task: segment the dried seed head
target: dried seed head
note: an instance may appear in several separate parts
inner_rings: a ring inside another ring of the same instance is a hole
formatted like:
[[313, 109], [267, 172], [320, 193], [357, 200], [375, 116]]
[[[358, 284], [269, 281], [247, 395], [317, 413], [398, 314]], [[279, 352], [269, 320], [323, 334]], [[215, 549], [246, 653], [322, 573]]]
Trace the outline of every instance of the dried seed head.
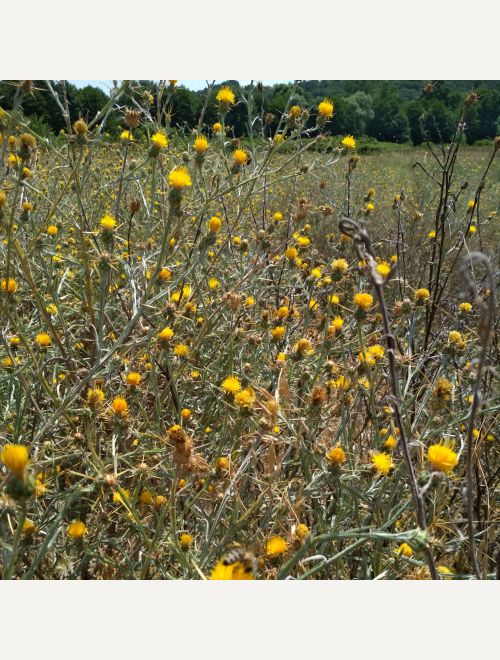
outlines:
[[124, 114], [124, 121], [126, 125], [129, 129], [136, 129], [140, 122], [140, 118], [141, 114], [140, 111], [131, 109], [126, 107]]

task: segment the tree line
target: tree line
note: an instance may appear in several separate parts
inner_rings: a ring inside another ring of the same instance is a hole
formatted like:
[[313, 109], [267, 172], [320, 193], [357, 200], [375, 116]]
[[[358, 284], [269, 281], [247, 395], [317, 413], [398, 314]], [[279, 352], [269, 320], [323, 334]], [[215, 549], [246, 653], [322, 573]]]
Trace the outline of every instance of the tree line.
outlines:
[[[209, 125], [219, 120], [215, 96], [220, 86], [229, 85], [235, 93], [238, 101], [230, 110], [225, 120], [235, 137], [247, 136], [249, 128], [249, 108], [258, 121], [251, 128], [267, 136], [273, 135], [292, 95], [292, 103], [311, 110], [306, 128], [313, 128], [316, 122], [315, 107], [324, 98], [334, 99], [336, 113], [323, 129], [334, 135], [350, 134], [375, 138], [380, 141], [420, 144], [425, 141], [438, 142], [451, 141], [461, 106], [467, 96], [475, 92], [477, 98], [469, 113], [465, 134], [468, 143], [494, 138], [500, 131], [500, 81], [349, 81], [313, 80], [269, 86], [258, 84], [241, 87], [237, 81], [230, 80], [210, 88], [210, 98], [206, 104], [207, 89], [194, 91], [178, 85], [171, 97], [169, 120], [173, 127], [189, 131], [196, 127], [202, 108], [206, 106], [204, 122]], [[66, 127], [61, 112], [43, 81], [33, 81], [32, 91], [23, 101], [23, 111], [34, 130], [45, 136], [58, 133]], [[64, 86], [72, 121], [81, 118], [91, 120], [110, 98], [101, 88], [89, 85], [79, 88], [66, 81]], [[115, 109], [108, 122], [108, 132], [112, 134], [120, 130], [123, 106], [133, 106], [134, 98], [143, 100], [146, 93], [151, 105], [155, 105], [158, 83], [154, 81], [130, 81], [127, 94], [120, 98], [120, 106]], [[0, 81], [0, 106], [8, 110], [12, 105], [17, 81]], [[57, 91], [62, 92], [61, 81], [51, 81]]]

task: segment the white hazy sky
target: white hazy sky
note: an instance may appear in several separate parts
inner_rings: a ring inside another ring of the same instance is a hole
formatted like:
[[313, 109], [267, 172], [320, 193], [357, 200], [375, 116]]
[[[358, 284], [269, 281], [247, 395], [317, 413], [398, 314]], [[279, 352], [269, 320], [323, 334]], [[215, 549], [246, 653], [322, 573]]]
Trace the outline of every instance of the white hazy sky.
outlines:
[[[105, 91], [108, 92], [112, 86], [112, 80], [69, 80], [79, 88], [89, 85], [100, 87]], [[206, 87], [206, 80], [179, 80], [179, 84], [184, 86], [192, 90], [200, 90]], [[292, 82], [289, 80], [262, 80], [264, 85], [271, 85], [281, 83]], [[239, 80], [240, 84], [245, 85], [250, 83], [250, 80]], [[221, 80], [215, 80], [216, 84], [224, 81]]]

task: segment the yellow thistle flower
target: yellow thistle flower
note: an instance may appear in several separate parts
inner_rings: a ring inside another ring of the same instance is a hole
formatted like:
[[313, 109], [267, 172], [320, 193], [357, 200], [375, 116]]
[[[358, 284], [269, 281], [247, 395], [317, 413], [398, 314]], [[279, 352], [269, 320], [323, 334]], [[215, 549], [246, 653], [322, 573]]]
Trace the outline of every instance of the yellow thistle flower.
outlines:
[[125, 130], [123, 130], [120, 135], [120, 139], [123, 141], [126, 141], [133, 142], [134, 140], [133, 136], [131, 131]]
[[238, 166], [241, 166], [245, 164], [248, 160], [248, 155], [246, 151], [242, 149], [236, 149], [233, 153], [233, 158], [235, 162]]
[[152, 135], [151, 140], [152, 145], [159, 151], [163, 150], [167, 147], [169, 142], [167, 137], [163, 131], [157, 131]]
[[135, 372], [129, 372], [126, 377], [126, 381], [129, 386], [133, 387], [137, 387], [139, 384], [141, 380], [141, 376], [139, 373]]
[[45, 332], [41, 332], [36, 335], [35, 340], [38, 345], [43, 348], [49, 347], [52, 343], [52, 342], [51, 338], [49, 334]]
[[100, 224], [103, 230], [109, 232], [113, 231], [117, 224], [116, 219], [109, 215], [106, 215], [101, 219]]
[[180, 535], [179, 541], [182, 549], [186, 550], [191, 546], [193, 539], [192, 535], [188, 533], [184, 533]]
[[13, 444], [6, 444], [0, 452], [0, 461], [9, 469], [11, 473], [17, 477], [22, 477], [28, 463], [29, 457], [27, 448], [23, 445]]
[[89, 388], [87, 391], [87, 402], [89, 406], [94, 407], [99, 407], [105, 399], [105, 395], [103, 391], [98, 387], [93, 388]]
[[337, 445], [336, 447], [332, 447], [326, 454], [327, 460], [334, 465], [339, 465], [346, 461], [346, 455], [344, 451], [341, 446]]
[[355, 138], [351, 135], [346, 135], [342, 140], [342, 145], [348, 149], [355, 149], [356, 143], [356, 142]]
[[394, 466], [394, 464], [390, 455], [386, 453], [382, 452], [374, 452], [372, 455], [371, 460], [374, 470], [380, 475], [387, 475]]
[[391, 266], [385, 261], [383, 261], [377, 265], [377, 269], [378, 273], [384, 277], [387, 277], [391, 272]]
[[12, 294], [16, 292], [18, 285], [15, 279], [10, 277], [8, 279], [8, 284], [6, 280], [7, 279], [2, 279], [1, 284], [1, 288], [3, 291], [7, 291], [8, 294]]
[[193, 144], [195, 151], [199, 154], [203, 154], [208, 148], [208, 141], [206, 137], [204, 136], [200, 136], [196, 137]]
[[266, 543], [265, 550], [266, 556], [270, 558], [275, 558], [280, 556], [286, 552], [288, 548], [288, 544], [284, 538], [278, 535], [276, 535], [268, 539]]
[[216, 100], [223, 105], [229, 106], [235, 104], [235, 94], [229, 86], [221, 87], [216, 96]]
[[348, 271], [348, 262], [343, 258], [337, 258], [339, 259], [335, 259], [332, 263], [332, 270], [337, 273], [344, 274]]
[[320, 116], [325, 119], [328, 119], [332, 117], [334, 112], [334, 102], [326, 98], [318, 104], [317, 109]]
[[373, 303], [373, 297], [370, 293], [359, 292], [354, 295], [354, 304], [361, 310], [366, 311], [372, 307]]
[[176, 345], [175, 345], [173, 349], [174, 356], [181, 357], [181, 358], [186, 357], [189, 353], [189, 347], [184, 344], [180, 343]]
[[208, 227], [209, 231], [213, 233], [217, 233], [220, 229], [222, 225], [222, 222], [220, 218], [216, 216], [212, 216], [208, 222]]
[[79, 520], [71, 523], [68, 527], [67, 531], [67, 535], [72, 538], [79, 539], [83, 537], [87, 530], [86, 524]]
[[126, 417], [128, 414], [128, 403], [123, 397], [119, 396], [112, 401], [111, 406], [114, 415], [118, 417]]
[[308, 526], [302, 523], [299, 523], [296, 527], [295, 531], [295, 535], [300, 541], [304, 541], [306, 539], [310, 532]]
[[458, 463], [458, 456], [449, 446], [443, 443], [432, 444], [428, 449], [427, 456], [434, 470], [442, 472], [446, 474], [450, 473], [454, 469]]
[[171, 171], [168, 178], [169, 184], [173, 189], [178, 190], [182, 190], [187, 187], [190, 187], [192, 184], [191, 178], [188, 169], [184, 166], [179, 166]]
[[171, 279], [172, 275], [172, 271], [171, 271], [166, 267], [162, 267], [158, 274], [158, 278], [162, 281], [168, 281]]
[[394, 552], [398, 555], [401, 556], [401, 555], [408, 558], [412, 556], [413, 555], [413, 551], [411, 547], [406, 543], [402, 543]]
[[165, 342], [170, 340], [174, 335], [174, 332], [172, 328], [168, 326], [167, 326], [161, 330], [157, 335], [157, 336], [160, 340]]
[[306, 338], [300, 338], [296, 343], [294, 347], [295, 354], [299, 357], [304, 357], [313, 353], [314, 351], [311, 344], [310, 340]]
[[234, 394], [234, 402], [236, 406], [242, 409], [251, 409], [256, 401], [256, 396], [254, 391], [252, 387], [248, 387]]
[[420, 288], [415, 291], [415, 298], [417, 302], [424, 302], [428, 301], [430, 297], [430, 293], [428, 289], [426, 288]]
[[285, 335], [286, 330], [285, 327], [281, 326], [277, 326], [271, 330], [271, 334], [272, 338], [276, 341], [279, 341], [283, 339]]

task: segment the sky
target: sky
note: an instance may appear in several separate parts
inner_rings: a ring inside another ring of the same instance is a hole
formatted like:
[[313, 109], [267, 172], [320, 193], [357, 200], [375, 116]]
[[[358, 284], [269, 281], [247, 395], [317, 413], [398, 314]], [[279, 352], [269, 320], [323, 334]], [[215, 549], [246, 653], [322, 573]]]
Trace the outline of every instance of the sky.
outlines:
[[[80, 88], [89, 85], [99, 87], [108, 93], [111, 88], [113, 80], [70, 80], [69, 82]], [[206, 86], [206, 80], [179, 80], [179, 84], [195, 91], [204, 89]], [[279, 83], [285, 83], [292, 82], [289, 80], [262, 80], [264, 85], [271, 85]], [[239, 80], [240, 85], [245, 85], [250, 83], [250, 80]], [[222, 80], [215, 80], [216, 84], [224, 81]]]

